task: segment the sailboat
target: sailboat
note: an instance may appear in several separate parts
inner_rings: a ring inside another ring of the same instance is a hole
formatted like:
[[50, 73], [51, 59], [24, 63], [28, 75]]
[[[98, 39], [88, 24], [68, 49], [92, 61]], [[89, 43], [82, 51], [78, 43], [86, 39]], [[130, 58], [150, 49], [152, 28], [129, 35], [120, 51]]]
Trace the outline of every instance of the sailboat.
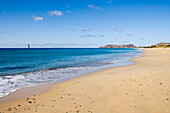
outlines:
[[28, 44], [28, 49], [30, 49], [30, 44]]

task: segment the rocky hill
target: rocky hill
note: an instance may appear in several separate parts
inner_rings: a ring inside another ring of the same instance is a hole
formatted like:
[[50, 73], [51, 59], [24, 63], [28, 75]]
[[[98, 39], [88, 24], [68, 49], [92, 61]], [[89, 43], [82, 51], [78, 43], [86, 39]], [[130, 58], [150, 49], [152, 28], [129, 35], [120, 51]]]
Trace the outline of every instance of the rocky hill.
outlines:
[[156, 45], [151, 45], [151, 47], [159, 47], [170, 46], [170, 43], [160, 42], [162, 43], [154, 44]]
[[111, 45], [101, 46], [98, 48], [134, 48], [136, 47], [132, 44], [126, 44], [124, 45]]
[[154, 45], [142, 47], [142, 46], [138, 48], [170, 48], [170, 43], [162, 42]]

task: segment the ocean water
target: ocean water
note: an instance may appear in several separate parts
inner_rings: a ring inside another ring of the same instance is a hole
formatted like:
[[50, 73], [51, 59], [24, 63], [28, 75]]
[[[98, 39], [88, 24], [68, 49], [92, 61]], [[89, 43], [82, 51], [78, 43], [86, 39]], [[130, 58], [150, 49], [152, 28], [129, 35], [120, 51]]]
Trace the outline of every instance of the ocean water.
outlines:
[[129, 49], [121, 48], [113, 49], [83, 48], [59, 48], [34, 48], [29, 50], [24, 48], [16, 49], [18, 48], [6, 49], [1, 48], [0, 51], [0, 97], [6, 96], [12, 92], [16, 91], [16, 90], [24, 87], [33, 86], [39, 84], [53, 82], [58, 82], [67, 80], [80, 76], [94, 72], [111, 67], [127, 65], [133, 64], [134, 63], [129, 60], [135, 57], [138, 57], [142, 52], [142, 50], [136, 49]]

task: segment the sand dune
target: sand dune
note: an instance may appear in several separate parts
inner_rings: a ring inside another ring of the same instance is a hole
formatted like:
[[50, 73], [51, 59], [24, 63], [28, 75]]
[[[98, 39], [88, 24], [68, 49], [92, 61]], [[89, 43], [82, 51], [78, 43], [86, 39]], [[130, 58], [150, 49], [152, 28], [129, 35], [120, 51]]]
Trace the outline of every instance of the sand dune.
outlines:
[[135, 62], [135, 64], [129, 66], [125, 66], [113, 68], [108, 69], [77, 78], [64, 82], [58, 84], [48, 92], [38, 95], [33, 96], [28, 98], [17, 100], [11, 102], [0, 104], [0, 113], [35, 113], [33, 112], [40, 113], [170, 113], [170, 49], [146, 49], [143, 54], [139, 58], [135, 58], [131, 61]]

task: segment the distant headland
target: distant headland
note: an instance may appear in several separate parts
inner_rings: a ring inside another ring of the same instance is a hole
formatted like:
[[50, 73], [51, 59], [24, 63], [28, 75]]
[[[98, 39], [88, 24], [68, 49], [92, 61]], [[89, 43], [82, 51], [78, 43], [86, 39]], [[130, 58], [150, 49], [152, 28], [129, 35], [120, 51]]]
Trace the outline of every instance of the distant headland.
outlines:
[[170, 43], [165, 42], [161, 42], [159, 43], [154, 45], [148, 46], [141, 46], [137, 48], [170, 48]]
[[141, 46], [137, 47], [132, 44], [116, 45], [113, 45], [111, 44], [103, 46], [98, 47], [101, 48], [170, 48], [170, 43], [164, 42], [159, 43], [154, 45], [148, 46]]
[[101, 46], [98, 48], [134, 48], [136, 47], [132, 44], [126, 44], [124, 45], [109, 45]]

